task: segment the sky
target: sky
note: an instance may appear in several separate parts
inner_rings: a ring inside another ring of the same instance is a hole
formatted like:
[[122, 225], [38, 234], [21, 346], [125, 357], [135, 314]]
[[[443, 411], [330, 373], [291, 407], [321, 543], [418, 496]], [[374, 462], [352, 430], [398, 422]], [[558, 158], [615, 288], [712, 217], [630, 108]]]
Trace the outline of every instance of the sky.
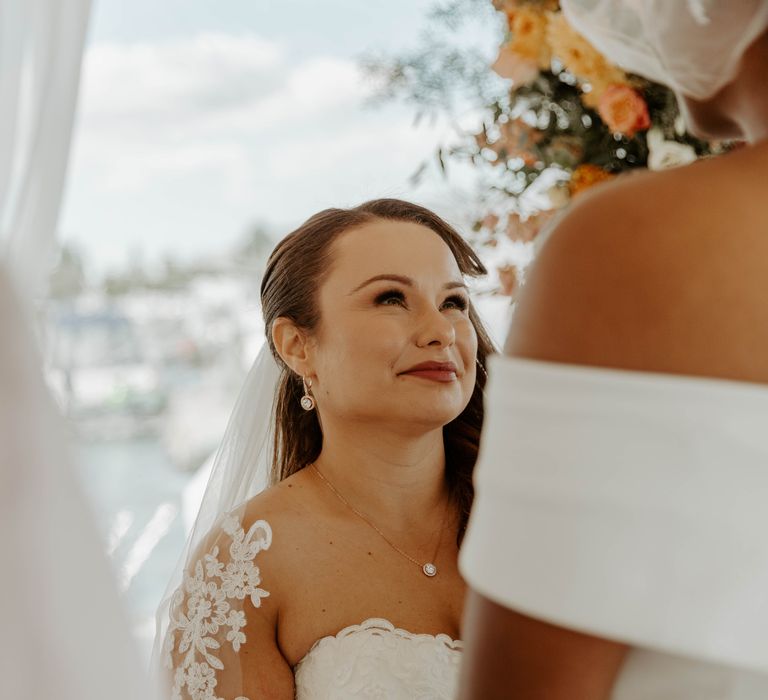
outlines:
[[465, 176], [446, 182], [436, 174], [415, 190], [407, 180], [423, 160], [432, 156], [438, 144], [452, 140], [451, 124], [425, 122], [414, 128], [414, 106], [393, 103], [372, 107], [367, 99], [373, 87], [362, 78], [359, 57], [372, 52], [393, 54], [418, 45], [427, 12], [436, 0], [388, 0], [384, 3], [347, 0], [96, 0], [83, 65], [81, 89], [60, 228], [62, 241], [76, 245], [85, 255], [89, 272], [98, 277], [137, 259], [150, 265], [167, 257], [195, 260], [227, 250], [255, 223], [265, 225], [278, 239], [316, 211], [331, 206], [349, 206], [373, 197], [396, 196], [422, 203], [453, 219], [471, 197]]

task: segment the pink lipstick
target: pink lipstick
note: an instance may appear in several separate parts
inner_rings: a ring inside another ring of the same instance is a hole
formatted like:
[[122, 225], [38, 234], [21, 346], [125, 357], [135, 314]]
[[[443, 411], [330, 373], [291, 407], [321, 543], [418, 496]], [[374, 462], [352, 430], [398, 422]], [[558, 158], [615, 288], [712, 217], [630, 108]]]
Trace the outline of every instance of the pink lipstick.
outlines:
[[450, 362], [425, 362], [416, 365], [405, 371], [399, 374], [417, 377], [439, 382], [451, 382], [457, 379], [456, 366]]

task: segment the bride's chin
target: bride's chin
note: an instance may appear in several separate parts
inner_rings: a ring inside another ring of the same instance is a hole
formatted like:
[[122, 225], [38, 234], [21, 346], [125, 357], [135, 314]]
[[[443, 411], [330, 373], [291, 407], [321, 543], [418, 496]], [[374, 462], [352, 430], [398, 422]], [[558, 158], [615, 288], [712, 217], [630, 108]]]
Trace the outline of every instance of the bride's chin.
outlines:
[[427, 430], [442, 428], [460, 415], [461, 411], [459, 406], [452, 402], [441, 405], [437, 405], [433, 402], [421, 405], [417, 404], [411, 405], [407, 411], [403, 411], [398, 417], [400, 422], [405, 426], [413, 426], [418, 425]]

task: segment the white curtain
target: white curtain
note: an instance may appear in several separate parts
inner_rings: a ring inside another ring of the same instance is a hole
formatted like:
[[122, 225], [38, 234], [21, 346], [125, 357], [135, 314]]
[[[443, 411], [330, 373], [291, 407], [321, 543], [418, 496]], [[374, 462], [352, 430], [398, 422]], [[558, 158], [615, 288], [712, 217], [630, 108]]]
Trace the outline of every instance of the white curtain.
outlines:
[[31, 323], [33, 300], [40, 295], [55, 252], [55, 231], [65, 176], [90, 0], [0, 0], [0, 562], [0, 697], [36, 700], [131, 700], [148, 697], [137, 657], [95, 526], [80, 490], [68, 450], [65, 426], [47, 392]]
[[56, 225], [65, 177], [82, 54], [91, 0], [0, 0], [0, 253], [24, 303], [41, 293], [46, 275], [53, 260]]

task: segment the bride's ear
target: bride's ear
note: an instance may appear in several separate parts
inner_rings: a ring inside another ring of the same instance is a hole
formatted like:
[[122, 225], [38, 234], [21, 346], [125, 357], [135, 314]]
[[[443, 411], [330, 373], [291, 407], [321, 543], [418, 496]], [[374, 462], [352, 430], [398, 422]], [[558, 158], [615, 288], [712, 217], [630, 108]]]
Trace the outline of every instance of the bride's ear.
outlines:
[[299, 375], [305, 377], [313, 373], [310, 360], [310, 345], [308, 335], [290, 319], [285, 317], [279, 317], [273, 322], [271, 332], [274, 345], [277, 352], [288, 367]]

